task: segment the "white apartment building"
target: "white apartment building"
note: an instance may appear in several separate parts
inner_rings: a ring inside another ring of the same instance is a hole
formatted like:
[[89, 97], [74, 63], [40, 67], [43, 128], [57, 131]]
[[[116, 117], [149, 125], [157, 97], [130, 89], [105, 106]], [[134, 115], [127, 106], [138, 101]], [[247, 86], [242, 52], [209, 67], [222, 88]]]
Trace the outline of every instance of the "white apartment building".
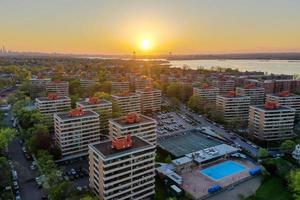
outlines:
[[215, 87], [216, 87], [220, 89], [220, 94], [225, 94], [230, 91], [234, 91], [235, 89], [235, 81], [230, 79], [226, 80], [216, 80], [212, 81], [212, 85]]
[[216, 87], [205, 85], [204, 86], [200, 88], [201, 87], [193, 87], [193, 94], [199, 95], [202, 98], [208, 101], [215, 102], [216, 100], [216, 96], [220, 94], [220, 89]]
[[92, 86], [96, 84], [99, 84], [99, 82], [95, 80], [89, 79], [80, 79], [80, 84], [81, 88], [83, 88], [84, 89], [90, 87], [88, 86]]
[[58, 96], [58, 95], [54, 93], [50, 94], [52, 93], [48, 94], [48, 97], [42, 97], [36, 98], [36, 100], [35, 104], [37, 109], [41, 114], [51, 116], [55, 113], [59, 113], [68, 112], [71, 108], [71, 100], [69, 97], [65, 96]]
[[111, 138], [113, 138], [128, 135], [128, 134], [138, 136], [152, 144], [156, 144], [157, 135], [156, 134], [156, 125], [157, 127], [156, 120], [155, 120], [147, 116], [134, 113], [130, 113], [125, 116], [115, 119], [110, 119], [109, 122], [109, 134]]
[[115, 91], [119, 91], [123, 92], [125, 91], [129, 91], [130, 87], [130, 83], [127, 81], [119, 81], [121, 82], [116, 81], [113, 81], [111, 82], [112, 86], [112, 90]]
[[46, 92], [49, 93], [57, 93], [58, 96], [69, 96], [69, 82], [65, 81], [51, 81], [53, 82], [46, 83]]
[[237, 120], [242, 121], [247, 121], [248, 117], [249, 108], [250, 102], [250, 97], [244, 96], [237, 96], [234, 92], [226, 95], [217, 95], [216, 104], [216, 108], [220, 113], [226, 122]]
[[148, 111], [153, 112], [157, 112], [161, 110], [161, 97], [162, 93], [161, 90], [150, 88], [149, 87], [144, 89], [138, 90], [136, 90], [136, 93], [140, 95], [141, 99], [141, 112], [143, 113], [147, 113]]
[[140, 113], [141, 113], [141, 98], [140, 94], [127, 92], [123, 92], [123, 93], [112, 95], [112, 98], [120, 108], [123, 114], [126, 114], [131, 112]]
[[149, 78], [145, 76], [137, 76], [139, 77], [135, 77], [134, 82], [135, 91], [136, 90], [141, 90], [147, 87], [151, 87], [152, 85], [152, 80]]
[[265, 94], [265, 89], [262, 87], [257, 87], [253, 84], [249, 84], [244, 87], [237, 87], [236, 90], [237, 95], [242, 96], [246, 96], [250, 97], [250, 105], [262, 105], [264, 104]]
[[49, 78], [42, 78], [44, 79], [38, 78], [32, 78], [34, 79], [30, 79], [30, 97], [34, 98], [43, 96], [46, 94], [44, 94], [45, 92], [46, 84], [51, 82], [51, 79]]
[[296, 111], [296, 116], [294, 117], [299, 118], [300, 116], [300, 96], [298, 95], [293, 94], [288, 92], [289, 91], [285, 91], [277, 94], [268, 94], [266, 97], [266, 102], [273, 102], [277, 103], [282, 106], [287, 107], [294, 108]]
[[89, 111], [84, 111], [80, 108], [71, 110], [69, 113], [64, 113], [54, 114], [55, 141], [57, 146], [61, 151], [63, 161], [71, 158], [83, 156], [88, 154], [88, 145], [92, 143], [99, 142], [100, 140], [100, 133], [99, 116], [96, 112], [88, 110]]
[[295, 136], [293, 132], [294, 121], [295, 115], [295, 109], [286, 107], [279, 106], [278, 104], [272, 102], [268, 102], [264, 105], [250, 106], [249, 117], [249, 134], [255, 138], [262, 141], [272, 141], [283, 140], [291, 138]]
[[110, 141], [105, 141], [95, 144], [89, 145], [89, 179], [90, 187], [99, 199], [106, 200], [133, 200], [152, 199], [155, 193], [155, 146], [140, 138], [135, 136], [126, 136], [122, 138], [115, 138]]

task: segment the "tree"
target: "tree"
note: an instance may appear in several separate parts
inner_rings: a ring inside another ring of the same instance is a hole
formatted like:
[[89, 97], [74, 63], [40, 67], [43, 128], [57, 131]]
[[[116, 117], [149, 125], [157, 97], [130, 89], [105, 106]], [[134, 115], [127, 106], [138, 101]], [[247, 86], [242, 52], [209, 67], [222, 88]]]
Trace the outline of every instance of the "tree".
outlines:
[[172, 159], [170, 155], [168, 155], [165, 159], [166, 164], [167, 163], [171, 163], [172, 161]]
[[294, 141], [290, 140], [285, 140], [280, 146], [280, 151], [284, 153], [288, 153], [295, 149], [296, 143]]
[[50, 199], [55, 200], [59, 200], [66, 199], [69, 195], [75, 191], [75, 189], [71, 183], [69, 182], [64, 181], [57, 184], [52, 187], [51, 188], [49, 194]]
[[16, 134], [16, 131], [14, 129], [8, 128], [3, 128], [1, 129], [0, 130], [0, 153], [4, 151], [7, 147], [10, 142], [12, 141]]
[[86, 196], [85, 196], [79, 199], [82, 200], [98, 200], [98, 198], [88, 195]]
[[100, 87], [100, 91], [107, 93], [109, 93], [109, 95], [112, 91], [112, 85], [110, 81], [106, 81], [102, 83]]
[[300, 171], [298, 170], [296, 171], [292, 171], [290, 177], [291, 181], [290, 182], [290, 188], [292, 189], [294, 198], [297, 200], [300, 200]]
[[192, 110], [199, 113], [203, 113], [204, 103], [202, 99], [199, 95], [195, 95], [195, 94], [191, 96], [188, 102], [188, 107]]
[[12, 181], [11, 178], [10, 165], [9, 167], [8, 160], [4, 157], [0, 157], [0, 187], [2, 187], [10, 185], [11, 181]]
[[171, 97], [170, 101], [172, 105], [172, 106], [177, 107], [181, 106], [180, 105], [180, 101], [175, 97]]
[[258, 153], [258, 158], [264, 158], [268, 157], [269, 154], [268, 153], [267, 149], [263, 148], [259, 148]]
[[109, 93], [101, 92], [96, 92], [94, 95], [94, 97], [96, 97], [100, 99], [104, 99], [108, 101], [111, 101], [112, 99], [110, 94]]
[[118, 104], [114, 101], [112, 101], [112, 117], [115, 118], [122, 116], [122, 111]]

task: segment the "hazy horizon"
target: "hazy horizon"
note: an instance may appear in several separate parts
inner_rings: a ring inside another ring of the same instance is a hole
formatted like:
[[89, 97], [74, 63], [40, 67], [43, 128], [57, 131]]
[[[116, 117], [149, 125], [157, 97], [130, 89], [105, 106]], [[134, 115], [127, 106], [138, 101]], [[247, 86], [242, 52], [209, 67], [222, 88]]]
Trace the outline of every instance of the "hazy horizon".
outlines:
[[282, 52], [300, 52], [300, 23], [299, 1], [287, 0], [288, 1], [274, 0], [259, 1], [255, 0], [232, 0], [222, 1], [216, 0], [158, 1], [142, 0], [120, 1], [114, 0], [110, 1], [96, 0], [87, 1], [77, 0], [63, 0], [43, 1], [29, 0], [25, 1], [11, 0], [1, 2], [0, 12], [2, 16], [0, 20], [1, 25], [0, 38], [0, 44], [11, 50], [17, 51], [53, 53], [93, 54], [106, 55], [127, 55], [135, 51], [138, 55], [145, 54], [150, 55], [167, 54], [171, 52], [175, 54], [210, 54]]

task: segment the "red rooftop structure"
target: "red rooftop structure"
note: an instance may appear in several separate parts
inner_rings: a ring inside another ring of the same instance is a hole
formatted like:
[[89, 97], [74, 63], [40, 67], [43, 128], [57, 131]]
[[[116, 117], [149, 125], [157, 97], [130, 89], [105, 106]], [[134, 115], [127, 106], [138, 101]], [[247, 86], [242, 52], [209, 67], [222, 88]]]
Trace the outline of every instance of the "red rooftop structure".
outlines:
[[60, 83], [62, 81], [60, 80], [53, 80], [52, 82], [56, 84]]
[[289, 91], [283, 91], [279, 93], [279, 96], [282, 97], [286, 97], [290, 96], [290, 95]]
[[76, 108], [70, 111], [69, 114], [71, 117], [81, 116], [85, 114], [84, 113], [83, 108], [79, 107], [81, 108]]
[[97, 104], [99, 101], [100, 100], [96, 97], [90, 97], [88, 101], [89, 104]]
[[227, 93], [227, 97], [236, 97], [237, 95], [235, 91], [230, 91]]
[[279, 108], [279, 104], [275, 102], [266, 102], [264, 106], [266, 110], [267, 109], [272, 110]]
[[209, 84], [205, 83], [202, 85], [203, 90], [204, 89], [209, 89]]
[[256, 87], [255, 84], [251, 83], [246, 85], [245, 85], [244, 89], [251, 89]]
[[133, 146], [133, 142], [131, 136], [132, 135], [127, 135], [127, 136], [119, 138], [114, 138], [112, 141], [112, 148], [118, 150], [126, 149], [131, 147]]
[[128, 113], [123, 119], [125, 123], [131, 124], [135, 123], [140, 122], [140, 118], [137, 113]]
[[56, 94], [58, 93], [49, 93], [48, 95], [48, 99], [51, 100], [56, 100], [60, 97]]

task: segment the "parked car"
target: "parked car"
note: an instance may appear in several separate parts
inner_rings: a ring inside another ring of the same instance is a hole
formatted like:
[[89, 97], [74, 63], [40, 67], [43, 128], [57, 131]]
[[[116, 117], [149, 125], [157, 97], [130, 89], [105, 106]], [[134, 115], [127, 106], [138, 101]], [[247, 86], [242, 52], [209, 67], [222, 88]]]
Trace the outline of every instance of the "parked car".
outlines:
[[35, 180], [38, 186], [38, 188], [41, 188], [42, 186], [42, 182], [40, 177], [36, 177]]
[[13, 186], [14, 190], [18, 190], [19, 188], [18, 182], [17, 181], [13, 181]]

